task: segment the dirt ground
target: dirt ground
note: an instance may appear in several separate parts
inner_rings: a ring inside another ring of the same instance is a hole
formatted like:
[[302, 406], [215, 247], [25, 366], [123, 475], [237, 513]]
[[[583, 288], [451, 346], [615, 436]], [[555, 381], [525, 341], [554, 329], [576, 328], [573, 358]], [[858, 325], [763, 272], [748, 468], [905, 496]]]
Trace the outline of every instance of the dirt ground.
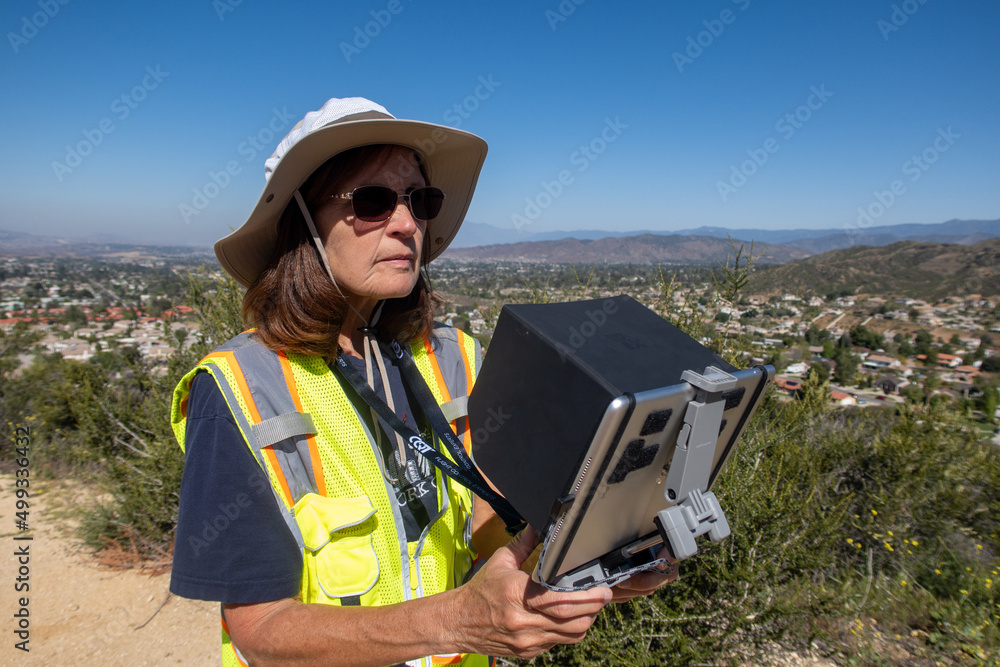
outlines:
[[[168, 594], [169, 574], [153, 574], [134, 569], [105, 568], [96, 563], [90, 550], [75, 538], [72, 511], [87, 499], [87, 492], [57, 482], [32, 482], [28, 521], [30, 532], [17, 531], [13, 475], [0, 475], [0, 532], [3, 553], [0, 562], [0, 665], [99, 665], [108, 667], [150, 665], [206, 666], [220, 664], [218, 603], [190, 601]], [[29, 630], [28, 653], [16, 648], [19, 598], [28, 598]], [[16, 550], [27, 546], [28, 553], [27, 591], [15, 591], [21, 565]], [[31, 541], [12, 538], [31, 535]]]

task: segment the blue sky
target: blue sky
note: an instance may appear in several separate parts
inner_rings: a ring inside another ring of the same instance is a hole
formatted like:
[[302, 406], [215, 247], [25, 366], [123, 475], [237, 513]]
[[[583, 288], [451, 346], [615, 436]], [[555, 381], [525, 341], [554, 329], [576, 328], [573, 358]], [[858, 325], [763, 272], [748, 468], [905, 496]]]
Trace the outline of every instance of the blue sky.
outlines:
[[[511, 242], [527, 233], [566, 229], [673, 230], [709, 225], [735, 228], [843, 228], [861, 225], [1000, 218], [1000, 4], [992, 0], [847, 0], [840, 2], [737, 0], [614, 3], [600, 0], [542, 0], [537, 2], [382, 0], [348, 3], [279, 2], [272, 0], [120, 3], [74, 0], [8, 0], [2, 8], [0, 136], [3, 183], [0, 229], [64, 236], [103, 234], [152, 243], [210, 244], [246, 219], [263, 185], [263, 161], [295, 121], [330, 97], [365, 96], [399, 116], [457, 126], [485, 137], [491, 148], [467, 220], [511, 228]], [[209, 195], [196, 215], [183, 215], [199, 191]], [[545, 188], [568, 170], [567, 182], [554, 198]], [[219, 176], [234, 161], [234, 175]]]

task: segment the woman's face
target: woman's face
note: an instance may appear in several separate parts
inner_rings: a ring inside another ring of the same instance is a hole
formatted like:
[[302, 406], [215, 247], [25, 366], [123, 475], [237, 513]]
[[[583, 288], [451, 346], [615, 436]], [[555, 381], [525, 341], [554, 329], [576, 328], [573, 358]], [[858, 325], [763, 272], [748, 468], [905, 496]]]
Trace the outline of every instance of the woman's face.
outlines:
[[[357, 309], [372, 306], [379, 300], [407, 296], [417, 281], [426, 222], [414, 219], [404, 200], [400, 198], [389, 220], [377, 223], [356, 220], [350, 199], [330, 199], [316, 214], [317, 229], [326, 250], [330, 266], [340, 288]], [[411, 150], [398, 147], [393, 149], [386, 159], [360, 170], [345, 182], [342, 192], [347, 193], [361, 186], [374, 185], [387, 186], [402, 195], [427, 183], [417, 167], [401, 168], [412, 164]]]

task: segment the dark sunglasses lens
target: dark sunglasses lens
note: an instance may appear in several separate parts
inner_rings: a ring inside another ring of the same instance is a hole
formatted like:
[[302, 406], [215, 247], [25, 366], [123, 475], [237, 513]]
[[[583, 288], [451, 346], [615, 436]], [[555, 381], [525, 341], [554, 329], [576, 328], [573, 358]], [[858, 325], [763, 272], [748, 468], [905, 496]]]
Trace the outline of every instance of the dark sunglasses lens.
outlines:
[[397, 201], [397, 193], [390, 188], [382, 186], [366, 186], [357, 189], [353, 192], [352, 201], [354, 212], [358, 219], [368, 222], [378, 222], [388, 219], [395, 209]]
[[411, 210], [415, 218], [425, 221], [434, 219], [439, 214], [442, 207], [445, 196], [443, 192], [438, 188], [429, 186], [427, 187], [419, 188], [410, 193]]

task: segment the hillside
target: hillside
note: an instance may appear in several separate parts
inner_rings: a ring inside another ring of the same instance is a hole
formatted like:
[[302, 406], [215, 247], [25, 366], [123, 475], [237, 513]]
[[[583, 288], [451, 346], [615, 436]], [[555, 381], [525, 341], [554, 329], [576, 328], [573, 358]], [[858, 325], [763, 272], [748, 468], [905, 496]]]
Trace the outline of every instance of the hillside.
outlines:
[[[458, 259], [483, 259], [534, 262], [603, 264], [722, 264], [733, 251], [729, 240], [706, 236], [691, 236], [643, 234], [629, 237], [610, 237], [594, 240], [566, 239], [549, 241], [527, 242], [449, 249], [443, 256]], [[809, 256], [808, 251], [781, 245], [770, 245], [761, 243], [754, 246], [755, 253], [763, 252], [760, 263], [782, 263]]]
[[643, 234], [712, 237], [726, 240], [729, 236], [759, 243], [778, 244], [799, 248], [811, 255], [859, 245], [882, 246], [905, 240], [935, 243], [970, 245], [983, 240], [1000, 237], [1000, 220], [963, 220], [954, 219], [941, 223], [909, 223], [865, 227], [851, 224], [835, 228], [816, 229], [811, 228], [775, 229], [748, 228], [734, 229], [718, 226], [704, 226], [671, 231], [649, 229], [622, 231], [592, 229], [574, 230], [555, 230], [532, 232], [531, 228], [516, 230], [467, 220], [451, 245], [455, 248], [524, 242], [556, 241], [571, 238], [583, 240], [595, 240], [610, 237], [635, 237]]
[[804, 293], [808, 290], [820, 294], [863, 291], [867, 293], [910, 296], [916, 298], [938, 298], [950, 295], [959, 296], [969, 294], [1000, 295], [1000, 239], [989, 239], [969, 246], [905, 241], [882, 247], [859, 246], [820, 254], [780, 266], [763, 267], [752, 276], [747, 291], [753, 294]]

